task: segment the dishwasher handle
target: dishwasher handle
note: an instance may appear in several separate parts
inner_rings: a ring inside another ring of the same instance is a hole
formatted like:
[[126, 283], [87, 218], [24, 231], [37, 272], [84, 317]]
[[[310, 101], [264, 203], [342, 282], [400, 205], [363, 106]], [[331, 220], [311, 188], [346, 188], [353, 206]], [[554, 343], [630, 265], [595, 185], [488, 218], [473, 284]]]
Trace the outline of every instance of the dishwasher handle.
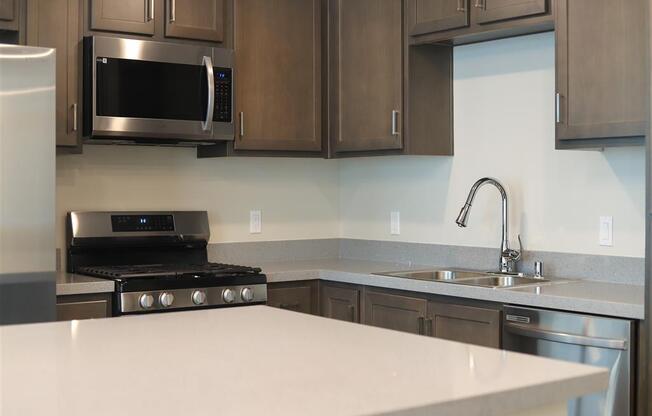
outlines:
[[535, 328], [525, 325], [510, 323], [504, 323], [503, 330], [509, 333], [526, 337], [576, 345], [590, 347], [603, 348], [621, 350], [627, 350], [628, 346], [627, 340], [619, 339], [605, 338], [571, 334], [566, 333]]

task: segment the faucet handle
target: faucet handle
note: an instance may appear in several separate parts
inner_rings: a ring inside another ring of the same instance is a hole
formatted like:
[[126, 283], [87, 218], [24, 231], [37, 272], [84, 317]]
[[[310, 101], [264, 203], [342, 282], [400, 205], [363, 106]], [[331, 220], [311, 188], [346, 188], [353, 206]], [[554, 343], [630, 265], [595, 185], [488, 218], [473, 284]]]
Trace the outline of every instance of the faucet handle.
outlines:
[[539, 261], [535, 261], [534, 266], [534, 277], [538, 278], [542, 278], [543, 276], [543, 262]]

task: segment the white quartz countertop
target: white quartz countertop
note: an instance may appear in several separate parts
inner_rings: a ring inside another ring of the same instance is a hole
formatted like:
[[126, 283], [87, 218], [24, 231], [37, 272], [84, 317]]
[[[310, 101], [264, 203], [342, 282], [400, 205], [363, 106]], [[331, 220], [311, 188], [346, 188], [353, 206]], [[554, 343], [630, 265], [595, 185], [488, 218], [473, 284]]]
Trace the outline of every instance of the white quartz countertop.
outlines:
[[268, 278], [268, 283], [312, 279], [318, 279], [440, 295], [452, 296], [534, 307], [546, 308], [633, 319], [644, 319], [644, 291], [641, 286], [601, 282], [586, 280], [570, 280], [550, 279], [555, 283], [509, 289], [498, 289], [478, 287], [440, 282], [433, 282], [375, 275], [373, 273], [414, 269], [443, 268], [434, 266], [410, 265], [359, 260], [336, 259], [332, 260], [298, 261], [269, 263], [260, 265]]
[[0, 327], [0, 393], [0, 415], [59, 415], [72, 416], [133, 414], [138, 415], [327, 415], [503, 415], [545, 406], [606, 388], [609, 374], [602, 369], [333, 320], [261, 306], [144, 315], [105, 319]]

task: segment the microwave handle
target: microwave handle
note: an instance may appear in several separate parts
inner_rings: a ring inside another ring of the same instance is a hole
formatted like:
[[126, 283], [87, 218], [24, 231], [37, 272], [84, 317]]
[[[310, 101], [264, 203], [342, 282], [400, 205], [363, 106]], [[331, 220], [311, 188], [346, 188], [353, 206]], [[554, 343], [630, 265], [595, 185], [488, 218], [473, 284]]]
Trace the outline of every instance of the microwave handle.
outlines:
[[213, 123], [212, 122], [214, 112], [215, 98], [215, 84], [212, 58], [208, 56], [203, 56], [203, 64], [206, 68], [208, 91], [208, 99], [207, 112], [205, 121], [202, 121], [202, 129], [205, 131], [211, 131]]

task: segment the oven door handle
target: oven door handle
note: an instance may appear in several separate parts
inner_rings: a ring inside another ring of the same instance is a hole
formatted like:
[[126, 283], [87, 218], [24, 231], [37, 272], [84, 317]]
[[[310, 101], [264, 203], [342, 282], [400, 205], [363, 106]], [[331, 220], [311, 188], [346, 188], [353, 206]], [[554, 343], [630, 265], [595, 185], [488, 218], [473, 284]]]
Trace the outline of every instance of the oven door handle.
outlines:
[[202, 63], [206, 69], [208, 89], [208, 99], [206, 119], [202, 123], [202, 129], [205, 131], [211, 131], [213, 125], [212, 121], [214, 112], [215, 98], [215, 84], [212, 58], [208, 56], [204, 56]]
[[627, 350], [627, 341], [623, 339], [615, 339], [578, 335], [546, 330], [538, 328], [532, 328], [524, 325], [509, 323], [504, 323], [504, 330], [512, 334], [531, 338], [576, 345], [581, 346], [612, 349], [623, 350]]

